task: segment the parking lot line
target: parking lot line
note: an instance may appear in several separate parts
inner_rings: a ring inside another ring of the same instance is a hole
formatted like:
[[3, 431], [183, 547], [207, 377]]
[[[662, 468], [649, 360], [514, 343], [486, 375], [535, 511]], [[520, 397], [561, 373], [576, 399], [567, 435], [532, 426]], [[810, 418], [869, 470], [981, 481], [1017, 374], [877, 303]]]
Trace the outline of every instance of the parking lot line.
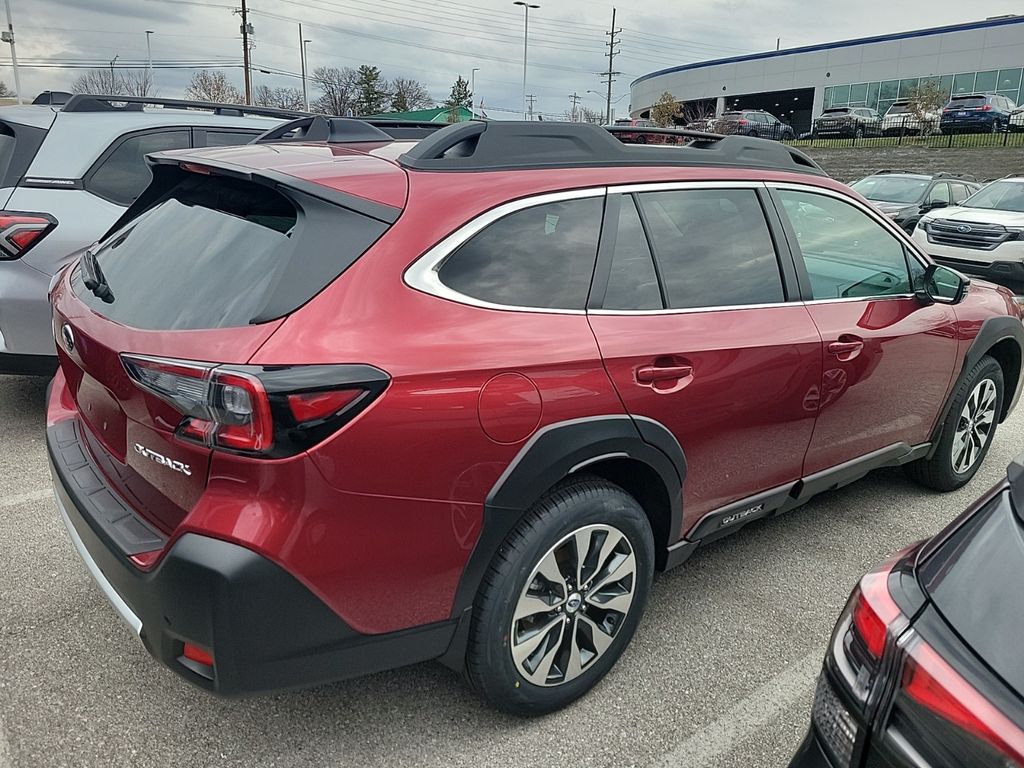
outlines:
[[52, 488], [46, 487], [34, 491], [13, 495], [0, 499], [0, 508], [12, 507], [30, 501], [36, 501], [51, 497], [54, 494]]
[[802, 696], [812, 689], [820, 670], [823, 653], [821, 649], [816, 649], [791, 663], [788, 668], [745, 697], [715, 721], [686, 738], [655, 763], [656, 768], [701, 768], [726, 755], [740, 742], [755, 735]]

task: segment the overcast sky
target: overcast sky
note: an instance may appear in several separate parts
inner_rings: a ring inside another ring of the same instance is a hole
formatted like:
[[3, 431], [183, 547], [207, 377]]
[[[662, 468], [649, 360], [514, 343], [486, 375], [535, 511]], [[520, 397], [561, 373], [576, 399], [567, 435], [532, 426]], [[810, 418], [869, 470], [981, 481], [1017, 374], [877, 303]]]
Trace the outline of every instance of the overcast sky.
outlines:
[[[400, 76], [421, 80], [435, 98], [443, 101], [458, 74], [468, 78], [475, 67], [477, 98], [491, 117], [512, 117], [521, 108], [523, 9], [503, 0], [250, 0], [251, 22], [255, 28], [254, 85], [301, 86], [297, 21], [303, 23], [303, 36], [309, 39], [309, 66], [353, 67], [363, 63], [377, 65], [388, 78]], [[620, 0], [616, 25], [623, 29], [613, 97], [620, 115], [628, 109], [630, 81], [643, 74], [676, 64], [773, 49], [781, 36], [783, 48], [976, 20], [1020, 11], [1020, 0], [904, 0], [855, 0], [709, 0]], [[241, 87], [241, 46], [235, 0], [10, 0], [24, 93], [32, 97], [42, 89], [67, 89], [81, 70], [54, 67], [58, 64], [104, 65], [112, 59], [145, 66], [147, 30], [152, 30], [153, 61], [184, 67], [220, 63], [232, 81]], [[582, 105], [602, 110], [604, 99], [586, 91], [605, 91], [597, 72], [608, 67], [604, 55], [613, 2], [604, 0], [530, 0], [542, 7], [531, 12], [528, 91], [537, 95], [537, 110], [552, 116], [565, 113], [573, 91], [583, 97]], [[180, 97], [194, 69], [156, 69], [157, 94]], [[1, 45], [0, 78], [14, 87], [8, 46]], [[290, 74], [266, 74], [260, 68]]]

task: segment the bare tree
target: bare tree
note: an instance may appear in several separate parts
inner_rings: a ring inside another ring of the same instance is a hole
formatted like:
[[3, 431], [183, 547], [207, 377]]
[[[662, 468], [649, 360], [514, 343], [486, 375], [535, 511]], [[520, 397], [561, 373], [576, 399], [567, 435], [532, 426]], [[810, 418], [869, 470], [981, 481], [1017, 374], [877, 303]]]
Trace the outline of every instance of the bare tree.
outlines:
[[310, 106], [312, 111], [323, 114], [343, 116], [354, 113], [357, 99], [356, 71], [350, 68], [318, 67], [312, 74], [312, 80], [315, 86], [322, 92], [320, 97], [313, 101]]
[[85, 71], [72, 83], [71, 90], [76, 93], [88, 93], [100, 95], [124, 95], [126, 92], [124, 80], [112, 68], [99, 68]]
[[684, 105], [681, 112], [681, 119], [684, 126], [693, 126], [702, 130], [706, 130], [709, 122], [716, 116], [716, 111], [714, 102], [709, 100], [701, 100], [690, 102]]
[[300, 111], [304, 109], [302, 90], [296, 88], [280, 87], [274, 88], [264, 85], [259, 85], [253, 90], [253, 104], [260, 106], [271, 107], [283, 109]]
[[391, 100], [391, 110], [397, 112], [405, 112], [431, 108], [435, 103], [424, 85], [415, 79], [397, 77], [390, 82], [389, 89], [392, 95]]
[[148, 69], [139, 69], [135, 70], [126, 70], [121, 75], [121, 80], [123, 88], [123, 92], [129, 95], [143, 97], [148, 96], [153, 87], [152, 78]]
[[673, 95], [666, 91], [651, 108], [651, 119], [660, 127], [670, 127], [675, 125], [675, 120], [679, 115], [679, 104]]
[[922, 135], [935, 131], [938, 127], [938, 116], [950, 97], [947, 89], [941, 87], [938, 81], [923, 81], [910, 92], [908, 106], [911, 112], [919, 122]]
[[196, 100], [226, 103], [243, 103], [243, 98], [239, 90], [229, 82], [223, 72], [203, 69], [194, 74], [190, 83], [185, 92], [187, 98]]
[[579, 121], [587, 123], [603, 124], [605, 120], [605, 116], [603, 111], [593, 109], [586, 106], [580, 106], [577, 110], [577, 117]]
[[10, 89], [4, 81], [0, 81], [0, 98], [8, 98], [16, 96], [16, 93], [11, 89]]

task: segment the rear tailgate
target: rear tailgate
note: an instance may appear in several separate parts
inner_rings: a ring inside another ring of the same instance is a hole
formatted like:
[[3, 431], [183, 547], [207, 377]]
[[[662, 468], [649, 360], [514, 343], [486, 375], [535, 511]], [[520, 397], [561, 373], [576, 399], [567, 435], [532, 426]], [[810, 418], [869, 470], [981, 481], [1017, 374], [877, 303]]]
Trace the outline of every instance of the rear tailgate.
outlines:
[[[208, 395], [209, 371], [218, 365], [246, 363], [279, 326], [284, 317], [324, 288], [386, 231], [389, 224], [309, 194], [316, 185], [295, 189], [282, 182], [280, 173], [272, 179], [190, 163], [183, 169], [176, 162], [158, 169], [142, 209], [134, 207], [95, 252], [64, 274], [53, 292], [54, 330], [61, 365], [83, 425], [83, 441], [109, 482], [122, 498], [164, 533], [171, 533], [193, 506], [206, 487], [212, 449], [198, 440], [182, 439], [188, 412], [179, 405], [182, 400], [199, 402]], [[148, 388], [140, 385], [137, 367], [129, 374], [132, 359], [139, 357], [158, 367]]]

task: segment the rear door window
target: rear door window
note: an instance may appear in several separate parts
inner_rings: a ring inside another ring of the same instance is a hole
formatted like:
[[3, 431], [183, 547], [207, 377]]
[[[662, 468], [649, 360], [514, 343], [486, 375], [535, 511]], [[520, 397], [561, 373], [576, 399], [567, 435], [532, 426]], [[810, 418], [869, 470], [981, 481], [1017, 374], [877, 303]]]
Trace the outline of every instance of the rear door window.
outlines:
[[595, 263], [602, 218], [603, 196], [536, 205], [507, 215], [474, 236], [446, 259], [439, 269], [438, 276], [443, 284], [463, 295], [493, 304], [542, 309], [585, 309]]
[[85, 188], [100, 197], [123, 206], [129, 206], [148, 185], [153, 176], [145, 160], [145, 155], [154, 152], [177, 149], [189, 148], [191, 141], [189, 129], [174, 130], [150, 132], [127, 137], [114, 144], [100, 159], [95, 167], [86, 175]]
[[287, 196], [267, 186], [236, 178], [188, 174], [151, 208], [123, 226], [96, 249], [96, 260], [114, 298], [104, 302], [85, 286], [81, 264], [71, 277], [74, 292], [99, 314], [130, 327], [155, 330], [186, 330], [244, 326], [290, 312], [312, 297], [356, 259], [388, 228], [385, 224], [358, 213], [292, 192]]
[[694, 189], [642, 193], [637, 196], [647, 221], [669, 308], [679, 309], [747, 305], [781, 302], [785, 300], [781, 274], [775, 248], [756, 191], [749, 189]]

